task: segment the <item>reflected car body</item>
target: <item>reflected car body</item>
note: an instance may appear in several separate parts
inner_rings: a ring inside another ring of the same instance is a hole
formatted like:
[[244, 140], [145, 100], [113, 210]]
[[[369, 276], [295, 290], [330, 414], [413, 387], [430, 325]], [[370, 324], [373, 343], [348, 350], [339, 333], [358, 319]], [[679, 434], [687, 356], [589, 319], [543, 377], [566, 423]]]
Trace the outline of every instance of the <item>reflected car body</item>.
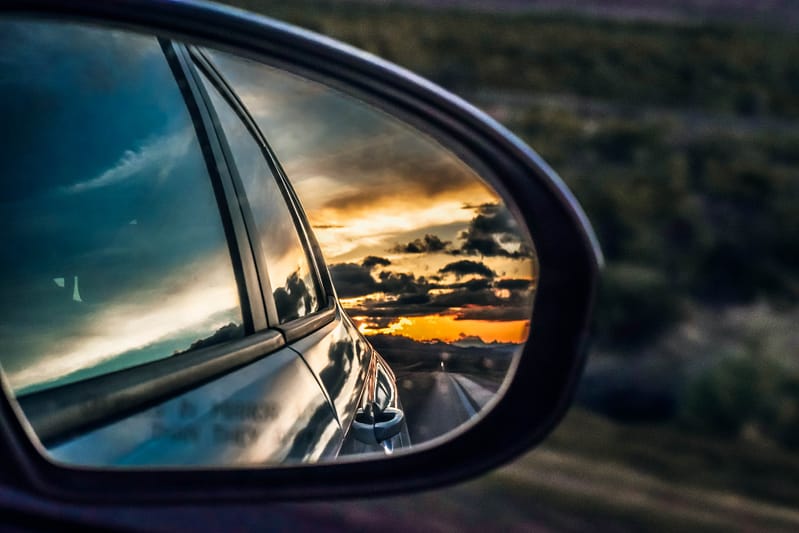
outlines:
[[[361, 453], [381, 449], [357, 441], [350, 433], [355, 414], [361, 405], [375, 400], [372, 391], [377, 385], [377, 362], [382, 359], [360, 335], [345, 314], [338, 311], [334, 319], [319, 330], [252, 363], [153, 406], [52, 445], [48, 450], [55, 459], [68, 463], [99, 466], [243, 465], [280, 462], [305, 462], [334, 457], [341, 453]], [[399, 445], [408, 444], [406, 435], [395, 438]], [[382, 408], [397, 407], [396, 396]], [[22, 398], [23, 406], [31, 405], [33, 398]], [[393, 380], [382, 380], [395, 388]], [[309, 363], [318, 365], [309, 371]]]
[[[300, 204], [268, 144], [243, 105], [202, 52], [168, 40], [119, 34], [105, 51], [89, 45], [108, 36], [82, 26], [36, 23], [39, 42], [22, 39], [19, 44], [24, 61], [9, 66], [14, 82], [3, 88], [5, 102], [32, 109], [30, 93], [53, 102], [58, 109], [30, 118], [30, 131], [16, 132], [22, 145], [42, 136], [40, 127], [83, 119], [84, 148], [54, 149], [50, 164], [42, 168], [25, 152], [5, 154], [4, 190], [9, 191], [4, 212], [15, 222], [7, 224], [9, 242], [58, 248], [59, 253], [23, 250], [17, 263], [4, 265], [4, 340], [10, 348], [2, 360], [21, 407], [39, 440], [56, 461], [94, 466], [177, 465], [242, 465], [316, 461], [341, 454], [388, 450], [410, 444], [403, 421], [383, 444], [358, 441], [350, 428], [366, 407], [376, 412], [400, 408], [393, 372], [341, 309], [322, 255]], [[53, 89], [48, 78], [22, 75], [38, 69], [37, 55], [52, 54], [67, 66]], [[103, 172], [73, 164], [79, 159], [105, 159], [115, 141], [126, 149], [115, 165]], [[109, 118], [92, 115], [91, 106], [141, 106], [109, 127]], [[197, 310], [210, 294], [233, 296], [234, 306]], [[200, 219], [215, 233], [215, 249], [204, 235], [190, 234]], [[148, 127], [170, 123], [174, 134], [155, 138]], [[29, 30], [5, 21], [7, 39]], [[157, 336], [141, 339], [143, 328], [165, 324]], [[180, 182], [197, 178], [203, 180], [207, 195], [200, 197], [198, 183]], [[121, 73], [115, 69], [121, 58], [134, 64]], [[84, 209], [101, 194], [103, 209]], [[73, 232], [62, 246], [56, 241], [66, 228]], [[93, 359], [67, 360], [76, 354], [97, 354]], [[11, 307], [26, 299], [29, 308], [14, 312]], [[148, 125], [146, 115], [153, 106], [160, 108]], [[152, 165], [147, 157], [170, 158]], [[150, 316], [145, 304], [162, 310]], [[115, 325], [107, 331], [97, 331], [104, 324]]]

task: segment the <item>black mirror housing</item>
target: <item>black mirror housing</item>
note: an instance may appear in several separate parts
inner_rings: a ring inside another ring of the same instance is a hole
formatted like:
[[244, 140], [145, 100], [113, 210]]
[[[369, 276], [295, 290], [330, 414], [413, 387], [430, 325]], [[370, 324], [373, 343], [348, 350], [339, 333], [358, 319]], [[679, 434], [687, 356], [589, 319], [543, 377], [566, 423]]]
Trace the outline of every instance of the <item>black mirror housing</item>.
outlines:
[[109, 471], [60, 465], [46, 459], [32, 439], [6, 381], [0, 404], [0, 453], [4, 462], [0, 478], [7, 484], [51, 498], [109, 503], [151, 502], [295, 500], [387, 494], [442, 485], [471, 477], [512, 459], [544, 439], [568, 409], [584, 362], [590, 314], [602, 260], [598, 242], [582, 209], [557, 174], [529, 147], [485, 114], [450, 93], [401, 68], [333, 40], [276, 21], [213, 4], [194, 2], [160, 2], [153, 0], [122, 0], [113, 2], [28, 0], [7, 2], [0, 9], [2, 15], [65, 19], [165, 36], [251, 58], [325, 84], [356, 97], [421, 130], [481, 171], [533, 237], [539, 262], [539, 282], [531, 321], [533, 329], [511, 379], [493, 409], [456, 432], [405, 454], [328, 464], [260, 468], [125, 470]]

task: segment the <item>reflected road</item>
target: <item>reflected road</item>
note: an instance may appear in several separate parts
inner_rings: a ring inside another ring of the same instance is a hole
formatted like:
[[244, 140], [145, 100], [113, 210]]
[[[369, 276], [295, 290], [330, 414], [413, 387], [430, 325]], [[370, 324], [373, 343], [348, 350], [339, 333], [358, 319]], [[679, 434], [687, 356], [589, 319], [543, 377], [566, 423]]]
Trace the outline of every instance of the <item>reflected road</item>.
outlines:
[[402, 406], [404, 410], [412, 443], [420, 443], [439, 436], [456, 428], [477, 414], [480, 410], [494, 395], [500, 385], [483, 380], [478, 383], [476, 379], [460, 373], [449, 372], [444, 369], [437, 370], [398, 372], [397, 379]]

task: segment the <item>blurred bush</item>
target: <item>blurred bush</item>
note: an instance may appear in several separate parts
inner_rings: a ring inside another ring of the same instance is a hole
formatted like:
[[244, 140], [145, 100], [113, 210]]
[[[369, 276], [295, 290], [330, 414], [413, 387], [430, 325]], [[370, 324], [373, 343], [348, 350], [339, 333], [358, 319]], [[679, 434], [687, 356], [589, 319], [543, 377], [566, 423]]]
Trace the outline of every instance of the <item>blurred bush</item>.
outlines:
[[618, 347], [628, 350], [640, 347], [667, 329], [681, 317], [679, 296], [669, 281], [660, 270], [632, 264], [613, 263], [605, 270], [600, 288], [599, 300], [602, 304], [595, 318], [597, 336], [602, 345], [609, 348]]
[[478, 87], [500, 87], [534, 93], [572, 94], [610, 100], [616, 99], [640, 105], [679, 106], [729, 112], [744, 115], [769, 115], [799, 117], [799, 101], [794, 90], [799, 82], [799, 42], [789, 33], [754, 27], [710, 24], [639, 22], [629, 23], [568, 15], [490, 13], [490, 2], [483, 13], [452, 9], [442, 10], [403, 6], [401, 2], [383, 2], [232, 0], [232, 4], [280, 18], [332, 36], [410, 68], [454, 90], [467, 93]]
[[[755, 351], [723, 358], [719, 363], [703, 373], [689, 384], [683, 397], [681, 421], [685, 427], [711, 436], [737, 440], [770, 440], [789, 450], [799, 450], [799, 377], [783, 365], [767, 359]], [[757, 351], [757, 343], [755, 339], [751, 348]]]

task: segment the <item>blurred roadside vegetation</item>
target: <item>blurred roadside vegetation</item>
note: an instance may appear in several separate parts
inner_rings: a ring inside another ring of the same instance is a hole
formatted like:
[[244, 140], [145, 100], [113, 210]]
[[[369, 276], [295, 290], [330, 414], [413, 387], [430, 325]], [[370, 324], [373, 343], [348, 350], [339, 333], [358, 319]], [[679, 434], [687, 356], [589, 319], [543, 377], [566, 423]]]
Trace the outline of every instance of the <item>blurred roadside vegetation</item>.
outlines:
[[799, 44], [792, 33], [728, 25], [673, 25], [650, 22], [628, 23], [569, 15], [476, 13], [467, 11], [404, 7], [398, 4], [298, 0], [292, 3], [269, 0], [234, 0], [227, 3], [272, 16], [339, 39], [404, 66], [456, 92], [468, 93], [478, 87], [499, 87], [536, 93], [571, 94], [644, 105], [674, 105], [753, 115], [764, 114], [799, 118], [799, 103], [794, 90], [799, 82]]
[[[799, 231], [799, 41], [797, 34], [759, 26], [618, 21], [552, 14], [498, 14], [339, 2], [275, 2], [268, 0], [239, 0], [232, 3], [338, 38], [416, 71], [485, 108], [536, 149], [570, 185], [595, 226], [608, 261], [595, 320], [595, 348], [579, 398], [587, 409], [575, 414], [596, 438], [593, 446], [568, 427], [555, 433], [546, 446], [632, 466], [673, 481], [729, 490], [785, 504], [799, 500], [799, 363], [798, 359]], [[617, 421], [638, 423], [631, 430]]]

